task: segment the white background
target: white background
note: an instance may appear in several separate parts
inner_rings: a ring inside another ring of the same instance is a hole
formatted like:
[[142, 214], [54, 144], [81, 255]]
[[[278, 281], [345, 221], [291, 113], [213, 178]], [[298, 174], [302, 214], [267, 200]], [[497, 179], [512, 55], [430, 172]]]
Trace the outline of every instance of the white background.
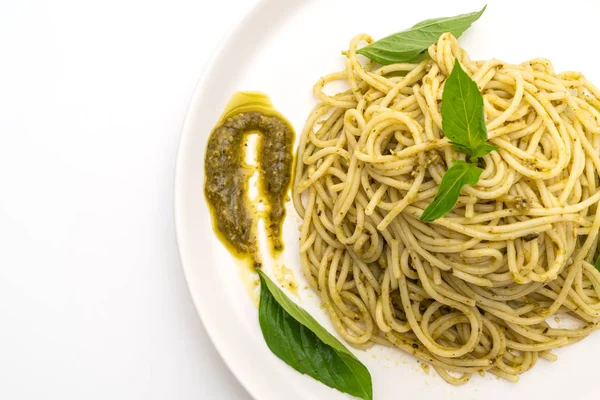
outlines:
[[177, 145], [188, 102], [205, 63], [225, 33], [253, 4], [255, 0], [149, 0], [58, 1], [30, 0], [0, 0], [0, 399], [237, 399], [250, 399], [226, 368], [209, 341], [189, 297], [177, 256], [173, 216], [173, 182]]

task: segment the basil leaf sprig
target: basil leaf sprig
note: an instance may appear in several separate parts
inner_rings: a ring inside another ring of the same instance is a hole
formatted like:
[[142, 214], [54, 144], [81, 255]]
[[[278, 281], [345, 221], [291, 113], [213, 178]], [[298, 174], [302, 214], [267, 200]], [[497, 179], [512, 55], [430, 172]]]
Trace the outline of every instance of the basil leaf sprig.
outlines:
[[598, 258], [597, 258], [595, 263], [595, 267], [599, 272], [600, 270], [600, 256], [598, 256]]
[[483, 170], [476, 165], [478, 158], [483, 157], [498, 148], [489, 144], [484, 114], [483, 98], [476, 84], [461, 67], [460, 63], [457, 59], [450, 75], [444, 85], [441, 110], [442, 120], [442, 129], [445, 136], [449, 138], [456, 151], [465, 153], [469, 156], [468, 162], [458, 161], [450, 168], [445, 173], [432, 203], [426, 208], [421, 216], [421, 220], [428, 222], [434, 221], [452, 210], [464, 185], [475, 185], [478, 181]]
[[487, 6], [478, 12], [474, 12], [450, 17], [445, 17], [425, 20], [406, 30], [393, 34], [364, 47], [356, 52], [380, 64], [385, 65], [402, 62], [408, 62], [413, 61], [430, 46], [436, 42], [442, 34], [449, 32], [457, 38], [461, 35], [470, 27], [472, 23], [479, 19], [485, 10]]
[[301, 373], [306, 374], [330, 387], [365, 400], [373, 400], [371, 375], [367, 369], [344, 345], [320, 325], [312, 316], [292, 302], [263, 271], [257, 269], [261, 283], [261, 288], [259, 308], [259, 322], [266, 344], [276, 356]]

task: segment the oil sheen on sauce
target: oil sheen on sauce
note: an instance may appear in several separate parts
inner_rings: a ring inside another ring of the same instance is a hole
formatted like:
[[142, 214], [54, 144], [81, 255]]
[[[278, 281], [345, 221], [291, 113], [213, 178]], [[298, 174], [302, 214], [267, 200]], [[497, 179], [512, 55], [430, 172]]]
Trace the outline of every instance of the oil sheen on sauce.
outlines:
[[[286, 119], [274, 109], [267, 95], [257, 92], [237, 92], [231, 99], [209, 138], [205, 158], [205, 194], [211, 213], [213, 228], [217, 236], [233, 256], [240, 261], [241, 279], [254, 302], [258, 301], [257, 290], [258, 280], [254, 269], [263, 265], [258, 240], [258, 221], [262, 219], [268, 239], [271, 258], [277, 258], [283, 249], [282, 224], [285, 217], [285, 204], [290, 186], [293, 156], [294, 130]], [[258, 175], [256, 186], [257, 195], [253, 200], [249, 197], [251, 177]], [[250, 163], [246, 161], [246, 154], [255, 142], [256, 160]], [[286, 287], [293, 288], [298, 286], [289, 282], [290, 273], [278, 274], [286, 277]]]

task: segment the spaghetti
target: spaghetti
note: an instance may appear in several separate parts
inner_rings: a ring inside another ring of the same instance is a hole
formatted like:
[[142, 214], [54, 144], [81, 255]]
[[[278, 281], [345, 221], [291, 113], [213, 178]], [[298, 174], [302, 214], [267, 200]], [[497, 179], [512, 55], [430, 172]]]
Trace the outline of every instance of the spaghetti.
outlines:
[[[555, 73], [549, 60], [535, 59], [515, 66], [498, 60], [472, 61], [451, 34], [444, 34], [428, 51], [430, 57], [418, 63], [399, 63], [381, 67], [361, 63], [356, 54], [359, 43], [373, 41], [365, 34], [354, 37], [347, 53], [345, 70], [322, 77], [313, 89], [320, 102], [311, 112], [299, 142], [293, 197], [296, 210], [303, 219], [300, 241], [302, 269], [312, 287], [316, 289], [339, 334], [354, 346], [363, 347], [378, 343], [397, 347], [434, 366], [443, 379], [455, 385], [467, 382], [473, 373], [489, 372], [514, 382], [540, 358], [555, 360], [552, 350], [579, 341], [596, 329], [600, 314], [600, 274], [593, 264], [597, 249], [600, 224], [600, 92], [578, 72]], [[440, 110], [443, 86], [457, 58], [482, 92], [489, 140], [499, 149], [482, 158], [484, 171], [476, 186], [465, 186], [452, 212], [429, 224], [418, 219], [433, 199], [443, 175], [454, 160], [464, 159], [443, 135]], [[335, 95], [327, 95], [324, 88], [329, 82], [344, 80], [351, 89]], [[558, 327], [552, 322], [556, 315], [568, 315], [571, 327]]]

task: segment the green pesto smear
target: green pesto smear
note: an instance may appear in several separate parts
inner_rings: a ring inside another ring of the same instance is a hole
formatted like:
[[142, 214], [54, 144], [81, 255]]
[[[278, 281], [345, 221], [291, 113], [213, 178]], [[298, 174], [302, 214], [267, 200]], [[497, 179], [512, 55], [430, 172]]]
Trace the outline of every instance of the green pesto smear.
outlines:
[[[249, 178], [257, 170], [260, 175], [258, 187], [258, 197], [265, 207], [265, 226], [274, 255], [281, 252], [283, 245], [281, 237], [282, 225], [285, 215], [285, 203], [291, 180], [293, 153], [294, 131], [288, 121], [274, 109], [267, 95], [256, 92], [239, 92], [234, 94], [209, 138], [205, 159], [205, 195], [212, 215], [213, 227], [217, 235], [231, 253], [239, 258], [253, 261], [255, 265], [260, 262], [257, 239], [257, 224], [259, 216], [256, 205], [248, 198]], [[256, 153], [257, 155], [256, 166], [250, 166], [245, 163], [247, 138], [251, 134], [258, 134]]]

